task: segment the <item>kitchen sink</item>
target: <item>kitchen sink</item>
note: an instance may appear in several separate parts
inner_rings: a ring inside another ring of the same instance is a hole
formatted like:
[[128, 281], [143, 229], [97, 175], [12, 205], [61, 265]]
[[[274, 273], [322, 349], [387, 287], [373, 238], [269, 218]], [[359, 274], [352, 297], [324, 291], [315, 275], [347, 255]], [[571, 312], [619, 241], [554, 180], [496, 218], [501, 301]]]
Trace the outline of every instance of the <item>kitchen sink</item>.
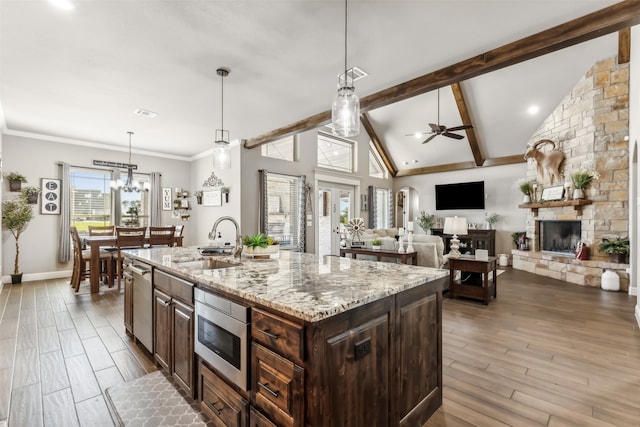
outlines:
[[232, 267], [236, 267], [242, 265], [239, 263], [234, 263], [221, 260], [213, 258], [206, 258], [201, 260], [195, 261], [191, 261], [176, 263], [177, 268], [184, 268], [190, 270], [209, 270], [227, 268]]

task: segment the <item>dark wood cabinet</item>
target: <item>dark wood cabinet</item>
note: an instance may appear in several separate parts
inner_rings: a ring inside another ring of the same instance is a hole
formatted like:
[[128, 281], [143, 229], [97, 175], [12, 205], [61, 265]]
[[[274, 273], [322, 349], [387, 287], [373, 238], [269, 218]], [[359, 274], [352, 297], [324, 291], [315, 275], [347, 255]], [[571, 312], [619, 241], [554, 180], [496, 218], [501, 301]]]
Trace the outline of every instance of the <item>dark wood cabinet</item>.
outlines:
[[193, 287], [191, 283], [156, 270], [154, 274], [154, 320], [153, 324], [154, 346], [154, 358], [161, 367], [168, 371], [180, 386], [187, 392], [188, 396], [193, 397], [195, 380], [194, 369], [194, 324]]
[[127, 334], [133, 336], [133, 277], [130, 273], [126, 272], [123, 274], [124, 280], [124, 320], [125, 330]]
[[278, 427], [272, 423], [269, 419], [262, 414], [255, 408], [251, 407], [250, 410], [250, 418], [249, 427]]
[[170, 296], [156, 289], [154, 292], [154, 325], [153, 329], [154, 335], [154, 357], [157, 363], [163, 368], [168, 370], [170, 366], [171, 340], [171, 301]]
[[[495, 256], [495, 230], [477, 229], [469, 229], [467, 235], [459, 235], [460, 245], [459, 251], [463, 254], [474, 255], [477, 249], [481, 249], [488, 250], [488, 256]], [[432, 234], [442, 237], [445, 245], [445, 254], [449, 252], [451, 236], [443, 233], [443, 229], [431, 229]]]
[[[248, 401], [235, 391], [220, 378], [200, 359], [198, 366], [199, 375], [200, 405], [203, 410], [209, 417], [215, 426], [224, 427], [246, 427], [248, 419], [247, 413], [248, 407]], [[260, 424], [251, 422], [251, 426], [268, 424]]]

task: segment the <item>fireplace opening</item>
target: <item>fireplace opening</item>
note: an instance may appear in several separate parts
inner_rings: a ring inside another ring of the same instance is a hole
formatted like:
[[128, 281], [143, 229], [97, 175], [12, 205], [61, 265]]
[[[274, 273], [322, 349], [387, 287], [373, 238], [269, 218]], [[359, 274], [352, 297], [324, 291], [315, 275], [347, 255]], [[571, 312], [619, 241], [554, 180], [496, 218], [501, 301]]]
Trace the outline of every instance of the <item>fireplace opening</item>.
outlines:
[[556, 220], [548, 220], [546, 221], [538, 221], [538, 227], [539, 247], [541, 251], [550, 252], [574, 256], [577, 244], [581, 239], [581, 220], [575, 220], [562, 221]]

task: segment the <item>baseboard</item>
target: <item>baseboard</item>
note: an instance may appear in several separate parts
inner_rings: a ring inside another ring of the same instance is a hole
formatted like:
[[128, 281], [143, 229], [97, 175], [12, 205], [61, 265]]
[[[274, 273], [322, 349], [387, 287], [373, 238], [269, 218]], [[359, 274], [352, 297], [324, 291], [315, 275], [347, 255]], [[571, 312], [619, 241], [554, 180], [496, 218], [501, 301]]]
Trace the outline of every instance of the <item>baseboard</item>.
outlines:
[[[41, 273], [23, 274], [22, 281], [25, 282], [41, 280], [45, 280], [63, 278], [71, 278], [72, 270], [61, 270], [59, 271], [45, 272]], [[2, 276], [2, 283], [11, 284], [11, 276]]]
[[640, 301], [639, 301], [635, 308], [635, 315], [638, 326], [640, 327]]
[[638, 295], [638, 287], [636, 286], [632, 287], [629, 287], [629, 292], [628, 290], [629, 295], [636, 296]]

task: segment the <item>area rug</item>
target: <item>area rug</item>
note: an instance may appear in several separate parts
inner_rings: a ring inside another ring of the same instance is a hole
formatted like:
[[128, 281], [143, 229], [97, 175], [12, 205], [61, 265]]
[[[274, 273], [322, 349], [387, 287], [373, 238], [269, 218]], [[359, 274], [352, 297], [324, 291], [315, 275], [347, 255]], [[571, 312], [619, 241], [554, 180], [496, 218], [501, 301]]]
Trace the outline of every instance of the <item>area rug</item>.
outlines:
[[157, 371], [131, 381], [106, 389], [107, 400], [111, 406], [121, 426], [134, 427], [148, 427], [173, 426], [196, 427], [213, 426], [213, 423], [207, 421], [197, 404], [188, 402], [178, 390], [177, 385], [161, 371]]

